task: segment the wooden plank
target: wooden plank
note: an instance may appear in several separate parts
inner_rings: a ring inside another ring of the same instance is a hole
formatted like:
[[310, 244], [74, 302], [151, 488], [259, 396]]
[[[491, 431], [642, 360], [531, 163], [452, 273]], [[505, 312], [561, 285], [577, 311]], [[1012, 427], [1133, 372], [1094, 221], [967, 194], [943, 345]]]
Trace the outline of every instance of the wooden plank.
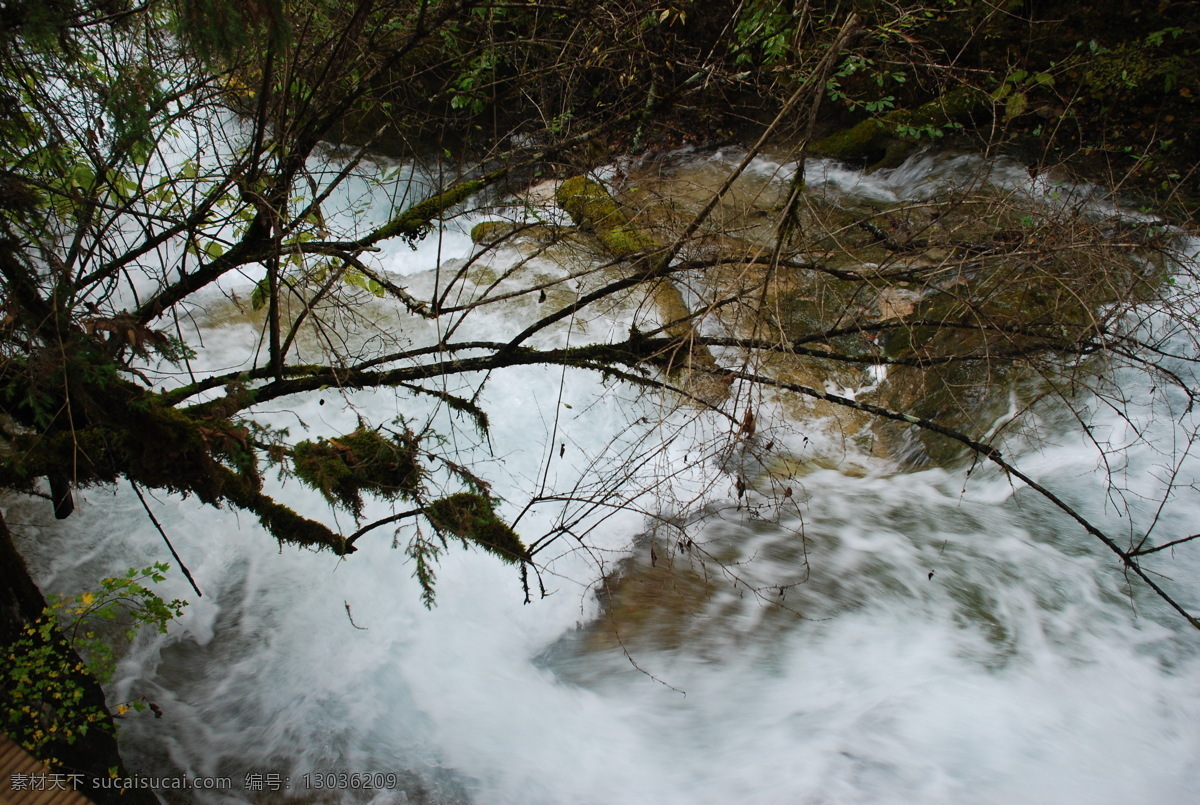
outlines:
[[65, 774], [51, 772], [49, 768], [26, 752], [5, 735], [0, 734], [0, 805], [92, 805], [90, 801], [72, 788], [70, 777]]

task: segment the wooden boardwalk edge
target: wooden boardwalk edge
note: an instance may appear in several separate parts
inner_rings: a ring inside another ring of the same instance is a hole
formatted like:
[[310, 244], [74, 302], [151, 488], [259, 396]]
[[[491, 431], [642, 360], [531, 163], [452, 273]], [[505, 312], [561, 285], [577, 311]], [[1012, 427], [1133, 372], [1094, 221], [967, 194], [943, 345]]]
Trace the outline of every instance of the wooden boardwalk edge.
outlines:
[[91, 801], [72, 788], [72, 775], [51, 772], [45, 765], [29, 754], [5, 735], [0, 734], [0, 805], [92, 805]]

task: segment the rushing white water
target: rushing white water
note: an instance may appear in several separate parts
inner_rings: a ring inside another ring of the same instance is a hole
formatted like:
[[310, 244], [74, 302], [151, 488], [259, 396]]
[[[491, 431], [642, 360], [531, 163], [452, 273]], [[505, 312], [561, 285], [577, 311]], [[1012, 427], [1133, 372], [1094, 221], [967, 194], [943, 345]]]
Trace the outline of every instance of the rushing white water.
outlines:
[[[758, 519], [754, 491], [737, 510], [730, 480], [721, 515], [654, 529], [642, 515], [619, 511], [588, 535], [600, 553], [564, 551], [543, 578], [550, 595], [525, 606], [516, 571], [479, 552], [453, 549], [439, 565], [437, 607], [423, 610], [410, 566], [384, 530], [373, 534], [346, 560], [274, 545], [251, 517], [161, 495], [151, 504], [205, 593], [167, 637], [144, 637], [122, 664], [112, 701], [148, 697], [165, 713], [127, 720], [121, 740], [132, 769], [149, 774], [230, 775], [240, 790], [248, 772], [283, 774], [291, 797], [307, 801], [472, 803], [1185, 803], [1200, 786], [1200, 644], [1193, 629], [1123, 575], [1102, 546], [1042, 500], [983, 467], [970, 476], [940, 468], [901, 474], [887, 461], [854, 455], [854, 473], [818, 468], [793, 481], [796, 491], [778, 519]], [[657, 402], [579, 372], [511, 369], [491, 377], [481, 399], [494, 420], [486, 476], [509, 479], [496, 492], [515, 502], [541, 482], [544, 460], [564, 447], [550, 485], [567, 490], [589, 466], [637, 436], [637, 420], [663, 417]], [[11, 504], [5, 515], [47, 589], [67, 591], [166, 556], [161, 539], [129, 491], [91, 489], [65, 524], [51, 521], [44, 501]], [[1013, 441], [1005, 455], [1115, 533], [1123, 529], [1093, 449], [1065, 423], [1046, 419], [1036, 444]], [[423, 415], [384, 391], [292, 399], [263, 419], [320, 434], [348, 431], [360, 410], [377, 422]], [[947, 178], [962, 165], [926, 161], [868, 177], [816, 162], [812, 179], [878, 202], [921, 194], [931, 173]], [[1126, 420], [1098, 405], [1090, 424], [1099, 441], [1123, 442], [1136, 426], [1159, 444], [1176, 443], [1189, 428], [1132, 393]], [[1142, 444], [1116, 470], [1132, 507], [1151, 507], [1160, 452]], [[207, 332], [203, 362], [235, 367], [257, 338], [251, 325], [234, 322]], [[1178, 472], [1184, 486], [1162, 513], [1161, 533], [1193, 534], [1200, 509], [1192, 484], [1200, 465], [1190, 458]], [[394, 252], [389, 268], [420, 286], [432, 261], [466, 257], [470, 241], [457, 230], [441, 240], [440, 254]], [[1200, 608], [1200, 548], [1188, 544], [1160, 563], [1184, 603]], [[397, 774], [395, 790], [306, 791], [303, 776], [331, 772]], [[805, 431], [798, 453], [837, 452], [815, 424], [789, 423], [766, 408], [761, 431]], [[292, 483], [269, 478], [267, 487], [305, 515], [322, 516], [324, 504]], [[682, 436], [666, 455], [681, 464], [714, 424], [677, 422]], [[283, 802], [282, 792], [237, 790], [170, 801]], [[616, 568], [640, 584], [610, 587], [604, 611], [594, 595], [600, 572]], [[484, 334], [522, 310], [509, 308], [473, 320]], [[554, 511], [527, 514], [520, 530], [541, 534]], [[671, 569], [651, 568], [646, 549], [652, 537]], [[164, 593], [194, 598], [177, 576]], [[779, 166], [762, 159], [754, 168], [765, 175]]]

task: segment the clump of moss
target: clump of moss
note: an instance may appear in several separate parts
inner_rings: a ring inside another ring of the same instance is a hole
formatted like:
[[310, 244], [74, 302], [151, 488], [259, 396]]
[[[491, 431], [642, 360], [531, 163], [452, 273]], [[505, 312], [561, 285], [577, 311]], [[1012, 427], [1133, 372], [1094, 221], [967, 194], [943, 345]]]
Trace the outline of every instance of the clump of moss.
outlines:
[[463, 492], [433, 501], [426, 507], [425, 515], [437, 529], [471, 541], [508, 563], [514, 564], [530, 560], [528, 552], [516, 533], [496, 515], [491, 501], [483, 495]]
[[360, 427], [351, 433], [331, 439], [301, 442], [294, 446], [292, 455], [294, 472], [301, 481], [320, 492], [333, 505], [340, 505], [359, 517], [363, 507], [362, 491], [367, 491], [384, 499], [413, 498], [419, 488], [424, 473], [418, 461], [419, 447], [417, 439], [410, 434], [396, 434], [389, 439], [373, 428]]
[[553, 225], [522, 223], [500, 220], [487, 220], [474, 225], [470, 232], [471, 241], [478, 245], [489, 246], [510, 238], [529, 239], [542, 244], [550, 244], [560, 239], [567, 227]]
[[260, 482], [253, 453], [237, 441], [241, 434], [236, 426], [225, 420], [196, 420], [187, 413], [163, 404], [160, 395], [147, 393], [127, 397], [122, 407], [111, 414], [109, 420], [117, 427], [105, 427], [96, 437], [102, 448], [92, 454], [108, 465], [115, 474], [123, 474], [148, 487], [195, 493], [206, 503], [214, 503], [224, 496], [230, 478], [220, 460], [228, 462], [236, 470], [239, 481], [256, 488]]

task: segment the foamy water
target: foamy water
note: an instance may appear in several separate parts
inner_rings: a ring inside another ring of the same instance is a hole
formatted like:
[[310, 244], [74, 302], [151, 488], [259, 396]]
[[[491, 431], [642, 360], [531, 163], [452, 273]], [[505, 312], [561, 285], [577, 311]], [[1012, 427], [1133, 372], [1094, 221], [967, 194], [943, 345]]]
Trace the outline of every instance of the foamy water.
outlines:
[[[457, 430], [429, 404], [384, 392], [324, 393], [280, 401], [259, 414], [268, 423], [321, 436], [348, 431], [361, 413], [372, 422], [432, 417], [495, 486], [510, 519], [537, 490], [571, 492], [601, 470], [674, 436], [661, 458], [628, 477], [627, 490], [675, 470], [681, 475], [636, 506], [677, 520], [657, 526], [640, 513], [602, 508], [581, 520], [589, 550], [563, 535], [542, 575], [548, 594], [525, 606], [517, 571], [479, 552], [453, 547], [438, 566], [437, 607], [424, 610], [410, 564], [387, 528], [371, 533], [347, 560], [276, 545], [249, 516], [159, 494], [151, 504], [204, 592], [167, 637], [144, 636], [122, 665], [109, 699], [152, 698], [165, 715], [130, 718], [122, 728], [123, 751], [132, 769], [153, 774], [230, 775], [239, 785], [250, 771], [285, 775], [299, 799], [305, 774], [336, 772], [398, 774], [395, 791], [341, 792], [328, 801], [456, 803], [1186, 803], [1200, 786], [1200, 643], [1194, 630], [1122, 573], [1106, 550], [1044, 501], [988, 468], [900, 473], [889, 461], [854, 454], [854, 473], [819, 467], [788, 481], [795, 491], [782, 507], [751, 489], [739, 507], [727, 469], [739, 460], [717, 438], [729, 425], [574, 369], [528, 368], [497, 372], [482, 389], [481, 404], [493, 418], [490, 445]], [[54, 522], [44, 501], [11, 504], [5, 515], [46, 589], [72, 592], [107, 574], [165, 559], [166, 550], [131, 491], [82, 490], [72, 519]], [[1129, 528], [1089, 443], [1049, 415], [1035, 444], [1013, 440], [1005, 454], [1116, 535]], [[932, 174], [948, 181], [968, 167], [952, 161], [919, 163], [869, 177], [818, 161], [813, 176], [868, 201], [920, 197]], [[1136, 426], [1162, 446], [1178, 445], [1196, 428], [1193, 415], [1131, 392], [1130, 422], [1098, 405], [1089, 423], [1100, 439], [1122, 444]], [[467, 220], [434, 247], [389, 252], [387, 267], [419, 288], [432, 286], [431, 262], [468, 257]], [[1164, 454], [1136, 446], [1119, 472], [1121, 500], [1142, 517], [1153, 513]], [[814, 456], [848, 450], [816, 423], [794, 422], [765, 402], [759, 434]], [[258, 336], [253, 324], [233, 320], [206, 334], [205, 365], [241, 365]], [[1197, 530], [1196, 460], [1177, 467], [1182, 484], [1162, 513], [1160, 532], [1181, 537]], [[1169, 575], [1180, 600], [1200, 609], [1200, 548], [1190, 544], [1147, 564]], [[474, 319], [473, 337], [490, 338], [523, 326], [537, 309], [527, 300]], [[271, 476], [267, 490], [308, 517], [330, 517], [319, 496]], [[629, 324], [633, 311], [616, 309], [611, 320], [576, 322], [552, 336], [562, 340]], [[543, 502], [521, 518], [522, 535], [552, 530], [563, 508]], [[196, 802], [277, 802], [281, 793], [196, 793]], [[614, 572], [637, 583], [613, 588], [603, 612], [595, 594], [601, 574]], [[681, 506], [703, 489], [708, 519], [690, 518]], [[435, 334], [396, 315], [412, 342], [435, 340]], [[754, 170], [786, 181], [786, 161], [763, 161]], [[177, 572], [163, 594], [195, 599]], [[372, 502], [368, 517], [390, 511]]]

